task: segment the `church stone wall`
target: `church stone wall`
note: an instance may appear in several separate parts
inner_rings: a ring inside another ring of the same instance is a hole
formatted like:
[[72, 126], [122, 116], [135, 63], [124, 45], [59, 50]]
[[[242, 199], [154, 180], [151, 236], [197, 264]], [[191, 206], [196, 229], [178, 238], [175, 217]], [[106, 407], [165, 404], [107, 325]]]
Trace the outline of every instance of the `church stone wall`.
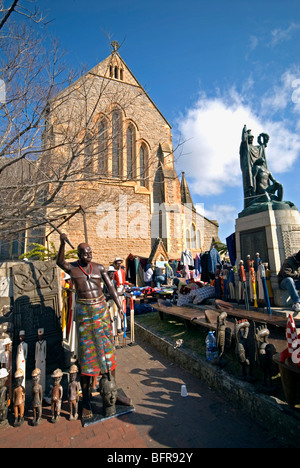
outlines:
[[[186, 241], [185, 220], [181, 218], [176, 237], [173, 233], [175, 228], [175, 218], [167, 209], [164, 215], [168, 233], [163, 237], [158, 230], [151, 236], [151, 222], [157, 215], [156, 208], [165, 202], [170, 206], [181, 206], [182, 213], [180, 184], [174, 168], [174, 159], [170, 126], [119, 56], [115, 54], [105, 60], [59, 95], [52, 103], [47, 128], [52, 133], [45, 136], [45, 141], [53, 143], [58, 147], [62, 141], [71, 142], [70, 146], [76, 146], [76, 138], [83, 140], [86, 131], [95, 139], [95, 148], [97, 148], [99, 122], [104, 117], [111, 129], [112, 110], [118, 108], [122, 115], [120, 178], [112, 179], [112, 156], [111, 141], [108, 145], [106, 173], [100, 173], [97, 181], [98, 163], [96, 154], [90, 173], [93, 177], [93, 181], [84, 178], [84, 152], [79, 144], [75, 149], [82, 151], [82, 158], [77, 163], [75, 182], [66, 185], [61, 193], [61, 200], [65, 205], [66, 215], [81, 206], [85, 213], [86, 229], [89, 243], [92, 247], [94, 260], [108, 266], [117, 255], [125, 259], [130, 254], [149, 257], [154, 240], [158, 237], [162, 237], [170, 258], [180, 258], [182, 251], [187, 248]], [[144, 144], [148, 154], [145, 186], [141, 186], [138, 176], [127, 181], [126, 131], [131, 123], [135, 129], [135, 177], [139, 170], [139, 148]], [[83, 215], [79, 212], [59, 228], [68, 234], [71, 242], [75, 247], [81, 242], [85, 241], [85, 228]], [[217, 237], [217, 226], [201, 217], [201, 246], [190, 247], [193, 253], [209, 248], [213, 237]], [[59, 174], [62, 165], [70, 156], [70, 151], [63, 147], [52, 152], [52, 166]], [[110, 78], [111, 66], [117, 66], [123, 80]], [[54, 232], [50, 237], [58, 247], [60, 238]], [[52, 207], [47, 215], [51, 215]], [[78, 170], [82, 164], [82, 171]]]

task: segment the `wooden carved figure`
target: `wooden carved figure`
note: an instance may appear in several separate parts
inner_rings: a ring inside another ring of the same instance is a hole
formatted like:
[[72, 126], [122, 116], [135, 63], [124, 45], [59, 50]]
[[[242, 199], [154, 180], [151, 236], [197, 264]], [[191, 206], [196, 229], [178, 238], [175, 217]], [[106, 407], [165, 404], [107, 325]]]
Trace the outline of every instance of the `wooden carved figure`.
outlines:
[[68, 398], [70, 410], [70, 420], [77, 420], [78, 418], [78, 411], [79, 391], [80, 383], [76, 380], [77, 378], [78, 369], [76, 365], [72, 365], [69, 372], [70, 376], [70, 382], [68, 386]]
[[247, 320], [243, 320], [239, 321], [235, 320], [235, 335], [236, 346], [235, 350], [236, 356], [238, 360], [242, 367], [242, 378], [250, 382], [256, 381], [252, 373], [255, 362], [256, 347], [255, 338], [254, 322], [249, 323]]
[[24, 421], [25, 398], [25, 389], [23, 385], [22, 385], [24, 378], [24, 374], [22, 369], [17, 369], [17, 370], [14, 375], [15, 379], [16, 386], [13, 393], [13, 404], [15, 421], [14, 422], [14, 427], [18, 427], [22, 425]]
[[40, 369], [36, 368], [32, 373], [32, 400], [33, 418], [32, 425], [35, 426], [39, 425], [41, 423], [42, 411], [42, 397], [43, 393], [42, 391], [42, 387], [39, 382], [40, 382], [40, 373], [41, 375]]
[[115, 380], [110, 371], [102, 376], [100, 383], [100, 393], [102, 397], [103, 401], [103, 412], [105, 417], [113, 416], [116, 412], [117, 389]]
[[25, 341], [25, 332], [26, 331], [22, 330], [19, 332], [19, 336], [20, 342], [17, 348], [16, 365], [16, 370], [21, 369], [23, 372], [23, 380], [21, 384], [24, 388], [25, 390], [26, 382], [26, 361], [28, 353], [28, 345]]
[[36, 368], [40, 369], [40, 385], [41, 383], [43, 393], [45, 393], [46, 389], [46, 353], [47, 351], [46, 342], [44, 339], [44, 329], [40, 328], [39, 330], [38, 328], [38, 341], [36, 342], [35, 353], [35, 364]]
[[1, 353], [0, 360], [1, 368], [5, 368], [6, 369], [8, 373], [8, 377], [6, 382], [6, 386], [8, 391], [8, 397], [11, 402], [12, 396], [12, 349], [11, 351], [12, 340], [8, 337], [6, 338], [5, 338], [3, 343], [4, 347], [4, 351]]
[[6, 385], [7, 379], [9, 375], [7, 369], [5, 368], [1, 368], [0, 371], [0, 426], [8, 424], [7, 423], [7, 415], [8, 411], [9, 401], [8, 389]]
[[52, 423], [56, 423], [59, 419], [60, 417], [61, 405], [63, 394], [63, 389], [61, 385], [60, 384], [63, 374], [61, 370], [62, 369], [56, 369], [51, 376], [53, 378], [53, 382], [54, 384], [52, 390], [52, 395], [51, 406], [52, 416], [51, 421]]
[[78, 249], [78, 261], [70, 263], [65, 260], [65, 245], [67, 238], [66, 234], [61, 234], [61, 243], [57, 258], [57, 265], [70, 275], [76, 291], [76, 315], [78, 343], [78, 356], [82, 393], [82, 419], [86, 420], [93, 417], [93, 413], [91, 405], [91, 382], [93, 377], [111, 371], [114, 376], [116, 369], [116, 355], [114, 339], [111, 323], [110, 316], [104, 296], [102, 288], [102, 283], [106, 285], [110, 296], [115, 302], [121, 316], [123, 315], [123, 308], [116, 290], [113, 286], [103, 265], [92, 261], [92, 249], [90, 245], [86, 243], [79, 244]]
[[270, 332], [265, 324], [260, 326], [256, 330], [256, 336], [258, 351], [258, 361], [264, 375], [264, 384], [267, 386], [271, 386], [272, 382], [272, 377], [276, 375], [279, 372], [277, 364], [273, 361], [273, 357], [276, 353], [276, 349], [274, 345], [268, 341], [269, 336]]

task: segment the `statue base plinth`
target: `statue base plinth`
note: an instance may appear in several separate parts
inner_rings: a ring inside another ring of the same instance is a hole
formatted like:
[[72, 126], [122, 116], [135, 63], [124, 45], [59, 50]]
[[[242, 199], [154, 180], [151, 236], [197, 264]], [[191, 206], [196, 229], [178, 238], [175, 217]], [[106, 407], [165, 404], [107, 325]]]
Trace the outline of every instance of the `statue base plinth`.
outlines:
[[241, 259], [247, 266], [247, 255], [251, 255], [251, 260], [255, 260], [255, 255], [258, 252], [263, 263], [268, 263], [271, 274], [271, 282], [274, 295], [274, 300], [275, 306], [291, 308], [291, 302], [287, 292], [279, 289], [277, 277], [284, 259], [298, 252], [300, 247], [300, 215], [298, 210], [293, 207], [282, 209], [274, 209], [274, 203], [269, 204], [264, 204], [264, 210], [247, 215], [244, 209], [243, 215], [239, 214], [239, 218], [236, 221], [235, 231], [236, 249], [237, 265]]
[[271, 202], [257, 203], [253, 203], [248, 207], [238, 214], [239, 219], [240, 218], [258, 213], [261, 213], [267, 211], [274, 210], [272, 211], [291, 210], [298, 212], [298, 210], [296, 206], [291, 202], [287, 201], [269, 201]]
[[[91, 403], [93, 414], [92, 418], [81, 418], [82, 427], [87, 427], [94, 424], [102, 422], [106, 420], [126, 414], [134, 411], [135, 409], [133, 405], [128, 406], [124, 404], [117, 402], [116, 405], [116, 413], [110, 416], [104, 416], [103, 403], [102, 398], [100, 394], [95, 394], [92, 398]], [[118, 389], [118, 393], [121, 396], [126, 398], [126, 396], [122, 389]]]

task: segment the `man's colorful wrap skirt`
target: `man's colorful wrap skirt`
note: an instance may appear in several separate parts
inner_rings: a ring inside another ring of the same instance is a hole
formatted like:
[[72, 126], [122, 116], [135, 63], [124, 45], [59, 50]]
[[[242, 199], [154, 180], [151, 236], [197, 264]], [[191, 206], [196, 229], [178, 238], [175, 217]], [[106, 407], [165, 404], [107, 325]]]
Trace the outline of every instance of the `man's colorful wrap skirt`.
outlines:
[[80, 367], [80, 371], [82, 375], [94, 376], [112, 371], [116, 368], [116, 361], [114, 340], [109, 312], [103, 295], [96, 303], [91, 303], [78, 300], [76, 304], [76, 317], [78, 340], [78, 358]]

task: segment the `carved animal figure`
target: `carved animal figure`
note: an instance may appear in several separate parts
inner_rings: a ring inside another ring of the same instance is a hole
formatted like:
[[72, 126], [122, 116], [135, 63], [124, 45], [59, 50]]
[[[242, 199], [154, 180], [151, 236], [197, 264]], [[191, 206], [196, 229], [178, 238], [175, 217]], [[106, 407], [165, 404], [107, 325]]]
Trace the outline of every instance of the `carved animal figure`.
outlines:
[[263, 372], [264, 376], [264, 384], [270, 386], [272, 382], [272, 377], [278, 374], [279, 370], [273, 359], [274, 354], [276, 354], [276, 349], [274, 345], [267, 340], [270, 334], [270, 332], [265, 324], [256, 329], [256, 339], [258, 351], [257, 354], [258, 358], [258, 362]]

